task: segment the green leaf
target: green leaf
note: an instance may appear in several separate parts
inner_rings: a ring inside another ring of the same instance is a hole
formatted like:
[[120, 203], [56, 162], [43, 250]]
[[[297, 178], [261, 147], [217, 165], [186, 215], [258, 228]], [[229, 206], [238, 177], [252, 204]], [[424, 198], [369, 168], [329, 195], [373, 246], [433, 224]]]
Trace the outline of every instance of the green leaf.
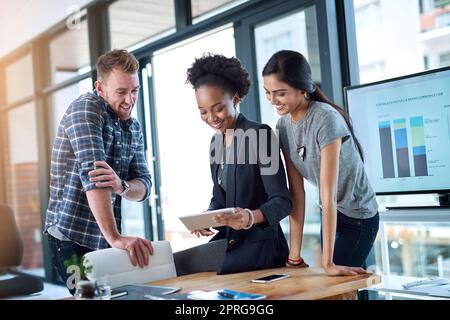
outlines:
[[87, 272], [88, 273], [92, 272], [92, 265], [89, 264], [84, 262], [85, 258], [83, 255], [79, 260], [77, 255], [73, 254], [70, 259], [68, 259], [64, 260], [64, 266], [67, 268], [72, 265], [75, 265], [79, 267], [80, 271], [81, 280], [88, 280], [87, 276]]

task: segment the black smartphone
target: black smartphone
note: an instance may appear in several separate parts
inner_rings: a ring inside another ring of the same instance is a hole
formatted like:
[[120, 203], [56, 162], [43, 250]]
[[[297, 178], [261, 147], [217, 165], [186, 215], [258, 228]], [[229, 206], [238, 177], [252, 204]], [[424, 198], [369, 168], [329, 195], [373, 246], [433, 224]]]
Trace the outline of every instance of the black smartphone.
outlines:
[[267, 276], [251, 280], [251, 282], [262, 283], [267, 283], [283, 279], [289, 277], [289, 275], [287, 274], [274, 274]]
[[121, 297], [128, 295], [128, 291], [124, 290], [117, 290], [113, 289], [111, 292], [111, 299], [113, 299]]

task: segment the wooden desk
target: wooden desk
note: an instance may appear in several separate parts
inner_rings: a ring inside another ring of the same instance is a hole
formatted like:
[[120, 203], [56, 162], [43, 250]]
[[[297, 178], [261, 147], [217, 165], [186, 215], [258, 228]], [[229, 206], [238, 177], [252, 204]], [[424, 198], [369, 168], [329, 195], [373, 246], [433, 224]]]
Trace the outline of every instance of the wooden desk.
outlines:
[[[183, 289], [178, 293], [187, 293], [194, 290], [210, 291], [225, 288], [239, 291], [263, 294], [267, 295], [267, 299], [296, 300], [331, 299], [356, 299], [357, 290], [380, 283], [381, 279], [380, 275], [370, 274], [366, 274], [354, 276], [349, 276], [331, 277], [326, 275], [323, 269], [313, 268], [279, 268], [224, 275], [218, 275], [214, 272], [204, 272], [148, 283], [150, 285], [177, 286]], [[265, 284], [261, 283], [253, 283], [249, 280], [269, 275], [275, 273], [290, 274], [289, 278]]]

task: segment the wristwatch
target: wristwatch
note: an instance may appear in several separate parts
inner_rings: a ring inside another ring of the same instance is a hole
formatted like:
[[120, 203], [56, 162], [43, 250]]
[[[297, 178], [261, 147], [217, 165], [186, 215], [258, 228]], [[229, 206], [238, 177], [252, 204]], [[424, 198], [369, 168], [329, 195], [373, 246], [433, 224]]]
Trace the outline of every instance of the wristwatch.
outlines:
[[130, 187], [127, 181], [123, 180], [122, 179], [121, 184], [123, 188], [123, 191], [118, 195], [123, 196], [130, 190]]

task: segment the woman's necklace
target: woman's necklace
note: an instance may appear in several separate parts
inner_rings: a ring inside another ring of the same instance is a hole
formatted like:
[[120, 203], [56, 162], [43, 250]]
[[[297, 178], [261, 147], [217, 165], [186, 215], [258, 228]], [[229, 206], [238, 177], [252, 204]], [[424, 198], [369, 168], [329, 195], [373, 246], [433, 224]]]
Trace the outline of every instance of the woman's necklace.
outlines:
[[295, 144], [297, 153], [301, 160], [304, 161], [306, 156], [306, 147], [304, 143], [303, 142], [306, 132], [306, 118], [308, 114], [311, 107], [311, 103], [309, 101], [307, 110], [304, 117], [300, 120], [294, 123], [298, 123], [298, 122], [303, 120], [302, 127], [302, 133], [301, 137], [302, 141], [298, 144], [297, 141], [295, 137], [294, 128], [294, 124], [292, 120], [292, 116], [291, 115], [290, 123], [291, 133], [294, 144]]
[[220, 167], [218, 178], [218, 182], [220, 186], [221, 185], [223, 180], [224, 171], [226, 160], [226, 144], [227, 146], [226, 139], [226, 135], [224, 135], [223, 138], [222, 154], [221, 158]]
[[[306, 156], [306, 146], [302, 143], [304, 142], [297, 143], [294, 132], [294, 126], [291, 121], [290, 125], [291, 133], [294, 144], [295, 144], [297, 153], [301, 160], [304, 161]], [[303, 131], [301, 136], [302, 142], [305, 134], [306, 129], [306, 123], [303, 123], [302, 126]]]

